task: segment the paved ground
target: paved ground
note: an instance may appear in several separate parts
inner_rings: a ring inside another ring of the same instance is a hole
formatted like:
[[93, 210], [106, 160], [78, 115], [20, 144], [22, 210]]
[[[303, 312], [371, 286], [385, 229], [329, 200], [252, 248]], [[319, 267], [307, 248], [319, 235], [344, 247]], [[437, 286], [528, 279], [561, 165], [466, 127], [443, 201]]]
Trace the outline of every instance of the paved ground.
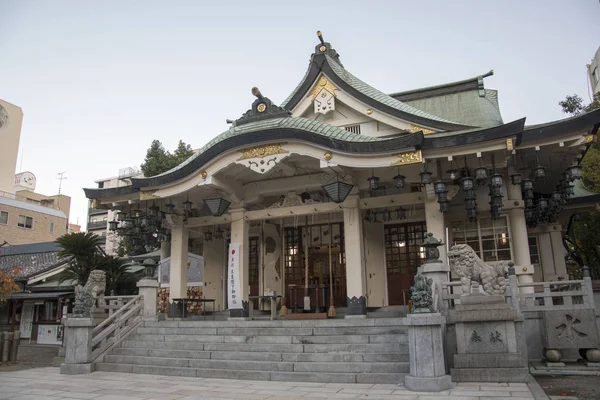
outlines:
[[600, 399], [600, 376], [581, 376], [549, 375], [547, 376], [536, 376], [535, 379], [550, 398], [555, 395], [557, 399], [563, 399], [592, 400], [596, 400]]
[[58, 368], [38, 368], [18, 371], [0, 372], [0, 399], [23, 400], [90, 399], [99, 400], [151, 399], [170, 400], [178, 399], [182, 400], [235, 399], [254, 400], [279, 399], [356, 399], [439, 400], [530, 400], [534, 397], [525, 384], [458, 384], [454, 389], [439, 393], [415, 393], [396, 385], [346, 384], [331, 384], [288, 382], [269, 382], [175, 377], [99, 372], [87, 375], [70, 376], [60, 375]]

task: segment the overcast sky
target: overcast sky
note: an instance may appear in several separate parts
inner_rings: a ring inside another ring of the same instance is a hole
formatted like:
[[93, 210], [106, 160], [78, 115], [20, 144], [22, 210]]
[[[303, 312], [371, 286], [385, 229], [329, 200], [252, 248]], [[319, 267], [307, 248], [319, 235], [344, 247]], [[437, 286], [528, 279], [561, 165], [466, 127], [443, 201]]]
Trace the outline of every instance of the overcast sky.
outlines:
[[251, 87], [258, 86], [263, 94], [279, 104], [292, 91], [306, 72], [309, 58], [317, 42], [315, 33], [318, 29], [340, 54], [344, 66], [360, 79], [385, 92], [394, 92], [469, 78], [494, 69], [495, 75], [485, 80], [486, 87], [499, 90], [500, 105], [505, 123], [526, 116], [528, 125], [564, 118], [557, 103], [568, 94], [576, 93], [589, 101], [586, 67], [600, 44], [600, 5], [598, 0], [474, 1], [308, 1], [66, 1], [0, 0], [0, 98], [23, 108], [24, 118], [17, 171], [32, 171], [37, 177], [37, 192], [54, 195], [58, 190], [57, 173], [67, 171], [62, 192], [72, 197], [71, 221], [85, 225], [88, 204], [81, 188], [95, 186], [94, 180], [117, 175], [120, 167], [139, 166], [152, 139], [160, 139], [167, 149], [174, 149], [180, 138], [197, 149], [228, 127], [224, 120], [238, 118], [252, 103]]

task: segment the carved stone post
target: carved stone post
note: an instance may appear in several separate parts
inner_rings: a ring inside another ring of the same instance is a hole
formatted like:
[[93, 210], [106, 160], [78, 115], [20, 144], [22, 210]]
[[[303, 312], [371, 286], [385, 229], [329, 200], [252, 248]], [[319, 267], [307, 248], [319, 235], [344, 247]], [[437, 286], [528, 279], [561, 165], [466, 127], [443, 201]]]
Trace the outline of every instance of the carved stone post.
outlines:
[[518, 279], [515, 273], [514, 263], [511, 262], [507, 265], [509, 266], [508, 271], [508, 280], [509, 284], [507, 290], [510, 297], [510, 303], [513, 309], [520, 313]]
[[137, 286], [139, 289], [139, 294], [143, 296], [143, 308], [142, 319], [145, 321], [157, 321], [157, 308], [158, 290], [159, 284], [156, 279], [148, 278], [143, 278], [137, 282]]
[[433, 295], [433, 311], [438, 311], [442, 309], [442, 283], [448, 282], [448, 276], [450, 271], [450, 267], [444, 261], [440, 259], [440, 254], [439, 247], [443, 245], [442, 241], [433, 237], [433, 233], [429, 232], [423, 243], [425, 250], [426, 259], [423, 264], [419, 269], [424, 277], [432, 279], [434, 288]]
[[415, 279], [415, 285], [411, 288], [412, 292], [411, 299], [414, 305], [414, 314], [410, 314], [406, 320], [409, 327], [409, 346], [410, 374], [405, 377], [405, 386], [410, 390], [417, 391], [438, 392], [452, 388], [451, 378], [446, 373], [443, 333], [445, 329], [446, 319], [439, 313], [431, 313], [433, 305], [432, 290], [433, 280], [418, 273]]
[[73, 375], [90, 373], [94, 371], [94, 367], [92, 363], [92, 333], [94, 326], [94, 322], [92, 318], [67, 318], [64, 322], [68, 346], [65, 353], [65, 361], [61, 366], [61, 374]]

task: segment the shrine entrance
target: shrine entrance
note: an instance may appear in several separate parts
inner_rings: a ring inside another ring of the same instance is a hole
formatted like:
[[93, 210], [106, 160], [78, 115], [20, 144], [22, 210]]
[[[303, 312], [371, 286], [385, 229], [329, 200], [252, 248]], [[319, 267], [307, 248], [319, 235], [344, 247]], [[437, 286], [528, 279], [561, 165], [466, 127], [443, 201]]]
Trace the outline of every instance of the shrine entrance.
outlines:
[[402, 224], [391, 224], [385, 226], [385, 250], [387, 277], [388, 300], [390, 305], [408, 305], [411, 296], [410, 289], [413, 284], [414, 277], [417, 272], [417, 268], [422, 264], [425, 257], [425, 250], [422, 246], [423, 242], [426, 237], [426, 225], [424, 221]]
[[[330, 295], [333, 294], [333, 306], [338, 307], [346, 307], [346, 275], [343, 233], [343, 223], [332, 223], [297, 227], [289, 227], [285, 229], [285, 292], [288, 309], [292, 312], [326, 312], [330, 304]], [[305, 297], [310, 298], [310, 303], [305, 304]]]

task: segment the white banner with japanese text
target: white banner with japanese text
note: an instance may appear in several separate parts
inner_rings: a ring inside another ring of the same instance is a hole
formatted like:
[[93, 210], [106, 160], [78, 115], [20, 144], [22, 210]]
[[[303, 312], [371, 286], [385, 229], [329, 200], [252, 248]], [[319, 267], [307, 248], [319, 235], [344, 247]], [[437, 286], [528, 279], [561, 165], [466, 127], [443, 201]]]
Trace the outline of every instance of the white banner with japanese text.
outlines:
[[228, 260], [228, 309], [239, 309], [243, 308], [242, 301], [242, 297], [240, 281], [240, 243], [232, 243], [229, 245]]

